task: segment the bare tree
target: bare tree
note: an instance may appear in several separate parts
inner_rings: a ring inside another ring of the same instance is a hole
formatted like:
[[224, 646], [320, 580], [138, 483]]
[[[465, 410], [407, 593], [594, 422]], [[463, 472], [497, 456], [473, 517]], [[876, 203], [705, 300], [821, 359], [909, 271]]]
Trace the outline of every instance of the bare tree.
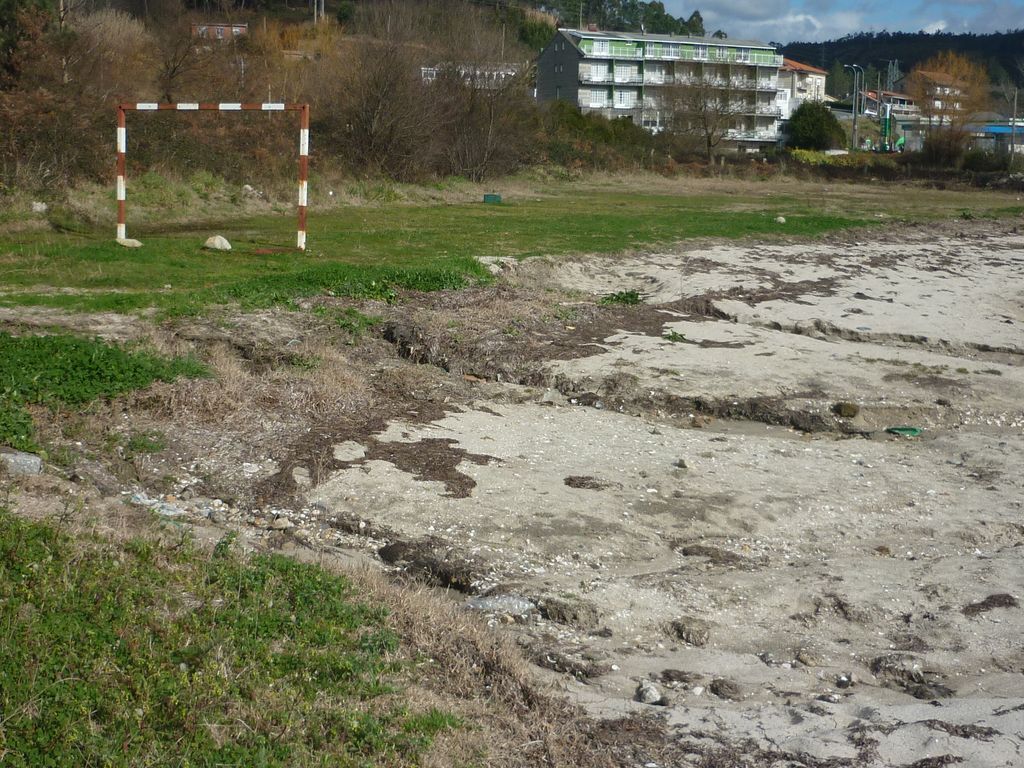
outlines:
[[676, 132], [693, 136], [699, 140], [709, 162], [713, 160], [718, 149], [744, 116], [753, 113], [756, 105], [746, 102], [742, 92], [735, 89], [731, 75], [721, 78], [715, 72], [703, 70], [691, 76], [677, 77], [675, 84], [664, 87], [663, 106], [668, 110], [670, 127]]
[[967, 126], [977, 115], [989, 106], [990, 100], [988, 76], [984, 67], [961, 54], [946, 50], [918, 65], [911, 73], [908, 83], [908, 92], [914, 99], [926, 124], [927, 135], [926, 150], [933, 155], [933, 159], [944, 164], [952, 164], [962, 155], [969, 137]]

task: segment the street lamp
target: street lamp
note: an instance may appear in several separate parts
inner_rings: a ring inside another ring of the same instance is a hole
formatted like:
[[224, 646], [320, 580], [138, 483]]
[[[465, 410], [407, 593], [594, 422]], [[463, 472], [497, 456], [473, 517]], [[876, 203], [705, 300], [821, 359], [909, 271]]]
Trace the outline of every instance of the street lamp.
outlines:
[[859, 148], [857, 125], [858, 111], [858, 104], [860, 93], [860, 89], [863, 85], [864, 71], [862, 67], [856, 63], [851, 65], [844, 65], [844, 69], [849, 69], [853, 72], [854, 78], [854, 88], [852, 104], [853, 118], [853, 127], [852, 134], [854, 151]]

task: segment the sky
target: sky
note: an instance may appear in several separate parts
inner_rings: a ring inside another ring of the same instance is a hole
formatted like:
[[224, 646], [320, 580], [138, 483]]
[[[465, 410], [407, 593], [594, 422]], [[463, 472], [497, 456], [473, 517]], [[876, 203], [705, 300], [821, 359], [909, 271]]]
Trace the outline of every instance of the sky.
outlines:
[[866, 31], [990, 32], [1024, 28], [1024, 0], [902, 0], [772, 0], [663, 0], [667, 11], [677, 16], [688, 17], [695, 8], [700, 10], [708, 32], [721, 28], [731, 37], [782, 43], [833, 39], [853, 32]]

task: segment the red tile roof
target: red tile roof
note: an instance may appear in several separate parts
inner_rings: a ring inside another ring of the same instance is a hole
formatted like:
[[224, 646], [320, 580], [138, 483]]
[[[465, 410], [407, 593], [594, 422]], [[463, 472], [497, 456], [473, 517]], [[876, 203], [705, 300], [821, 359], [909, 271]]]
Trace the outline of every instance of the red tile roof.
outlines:
[[794, 71], [810, 73], [814, 74], [827, 75], [827, 71], [822, 69], [787, 58], [784, 58], [783, 69]]

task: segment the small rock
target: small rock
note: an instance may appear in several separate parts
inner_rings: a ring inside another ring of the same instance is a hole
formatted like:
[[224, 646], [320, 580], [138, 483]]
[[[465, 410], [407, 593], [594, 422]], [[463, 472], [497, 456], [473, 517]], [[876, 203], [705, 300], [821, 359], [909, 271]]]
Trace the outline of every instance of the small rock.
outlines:
[[859, 406], [855, 403], [847, 401], [841, 401], [833, 404], [832, 409], [833, 413], [843, 418], [855, 418], [859, 413]]
[[593, 604], [581, 599], [566, 599], [549, 596], [545, 596], [536, 601], [543, 617], [551, 621], [569, 625], [585, 630], [597, 628], [600, 618], [597, 608]]
[[845, 689], [851, 687], [854, 683], [853, 674], [843, 673], [836, 677], [836, 686], [841, 689]]
[[31, 209], [33, 213], [38, 214], [45, 214], [48, 212], [49, 208], [47, 203], [38, 201], [33, 201], [31, 204]]
[[294, 528], [295, 524], [288, 518], [283, 516], [279, 516], [270, 523], [269, 529], [274, 530], [285, 531]]
[[293, 468], [292, 473], [293, 482], [300, 488], [310, 488], [313, 484], [310, 472], [306, 467], [298, 466]]
[[205, 242], [203, 248], [213, 250], [230, 251], [232, 248], [228, 240], [222, 236], [218, 235], [215, 235], [208, 238]]
[[807, 649], [800, 649], [796, 655], [796, 661], [808, 667], [816, 667], [822, 665], [822, 660], [820, 656], [811, 650]]
[[688, 469], [687, 462], [682, 458], [676, 460], [674, 464], [675, 467], [681, 469]]
[[43, 464], [40, 457], [30, 453], [8, 449], [0, 448], [0, 467], [4, 468], [9, 476], [22, 476], [37, 475], [41, 473]]
[[123, 247], [130, 248], [139, 248], [143, 246], [140, 240], [129, 238], [117, 238], [116, 242]]
[[671, 623], [671, 628], [675, 635], [681, 640], [692, 646], [701, 647], [705, 646], [708, 642], [710, 637], [710, 626], [706, 621], [691, 617], [681, 617]]
[[344, 462], [357, 461], [365, 457], [366, 449], [362, 444], [354, 441], [345, 441], [334, 446], [333, 451], [333, 456], [335, 460]]
[[112, 495], [120, 491], [120, 481], [99, 462], [90, 460], [81, 460], [76, 463], [71, 479], [75, 481], [89, 483], [102, 493], [106, 495]]
[[784, 224], [787, 222], [786, 221], [785, 217], [781, 216], [777, 216], [774, 221], [778, 224]]
[[710, 692], [719, 697], [724, 699], [735, 700], [739, 700], [743, 698], [742, 690], [737, 682], [724, 678], [716, 678], [710, 683], [709, 688]]
[[647, 704], [654, 705], [663, 704], [664, 700], [663, 695], [655, 685], [649, 681], [642, 681], [637, 688], [634, 697], [636, 701]]

